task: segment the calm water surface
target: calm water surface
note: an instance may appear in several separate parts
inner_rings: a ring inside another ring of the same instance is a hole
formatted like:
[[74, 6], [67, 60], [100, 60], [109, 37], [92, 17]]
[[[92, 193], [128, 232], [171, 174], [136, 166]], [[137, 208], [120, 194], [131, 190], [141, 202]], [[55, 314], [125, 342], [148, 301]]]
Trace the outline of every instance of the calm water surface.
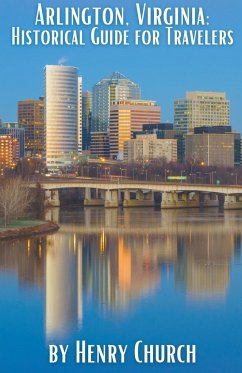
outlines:
[[[48, 212], [47, 217], [59, 222], [61, 229], [55, 234], [40, 238], [0, 243], [0, 322], [1, 326], [0, 353], [1, 372], [37, 372], [170, 372], [242, 372], [242, 211], [220, 213], [215, 209], [206, 210], [158, 211], [151, 209], [140, 209], [110, 210], [89, 208], [84, 210], [61, 211], [57, 209]], [[193, 365], [138, 365], [133, 359], [133, 345], [140, 338], [147, 344], [197, 344], [197, 363]], [[74, 360], [75, 340], [85, 340], [90, 344], [129, 344], [125, 365], [83, 364], [77, 365]], [[66, 365], [49, 365], [48, 360], [48, 344], [70, 344]]]

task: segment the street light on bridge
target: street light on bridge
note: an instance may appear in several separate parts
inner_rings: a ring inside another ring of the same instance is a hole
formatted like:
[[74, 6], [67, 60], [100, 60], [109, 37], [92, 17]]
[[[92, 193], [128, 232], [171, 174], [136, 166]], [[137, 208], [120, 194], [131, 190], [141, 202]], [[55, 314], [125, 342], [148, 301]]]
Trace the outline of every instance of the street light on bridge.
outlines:
[[215, 171], [211, 171], [204, 174], [208, 174], [210, 178], [210, 184], [214, 184], [214, 176], [213, 175], [217, 172]]
[[167, 173], [170, 173], [170, 170], [165, 168], [165, 183], [167, 180]]
[[231, 173], [231, 176], [235, 176], [235, 182], [237, 186], [238, 183], [238, 174], [236, 173]]

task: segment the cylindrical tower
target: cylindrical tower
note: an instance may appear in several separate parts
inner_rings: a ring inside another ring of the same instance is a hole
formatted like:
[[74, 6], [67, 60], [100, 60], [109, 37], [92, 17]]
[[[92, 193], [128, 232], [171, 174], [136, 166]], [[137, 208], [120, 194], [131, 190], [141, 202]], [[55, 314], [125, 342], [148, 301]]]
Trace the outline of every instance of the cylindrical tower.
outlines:
[[78, 150], [78, 69], [74, 67], [47, 65], [45, 68], [45, 150], [46, 164], [48, 169], [51, 170], [68, 167], [71, 163], [74, 156]]

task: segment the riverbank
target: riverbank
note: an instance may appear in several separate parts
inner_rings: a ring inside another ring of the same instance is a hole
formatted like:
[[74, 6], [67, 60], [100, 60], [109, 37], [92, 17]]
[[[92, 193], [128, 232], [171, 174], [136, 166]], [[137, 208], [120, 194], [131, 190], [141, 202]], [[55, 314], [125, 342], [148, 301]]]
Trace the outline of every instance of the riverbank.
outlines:
[[51, 233], [57, 231], [59, 228], [58, 224], [55, 223], [50, 221], [43, 221], [33, 220], [35, 221], [27, 220], [29, 221], [21, 220], [12, 224], [5, 228], [4, 227], [0, 227], [0, 241], [10, 239], [23, 238], [21, 237], [33, 236]]

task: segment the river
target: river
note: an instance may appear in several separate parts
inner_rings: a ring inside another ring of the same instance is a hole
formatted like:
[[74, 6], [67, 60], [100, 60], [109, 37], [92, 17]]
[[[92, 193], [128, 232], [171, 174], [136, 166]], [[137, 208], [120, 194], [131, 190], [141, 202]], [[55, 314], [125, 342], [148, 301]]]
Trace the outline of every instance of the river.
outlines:
[[[1, 371], [5, 373], [19, 372], [23, 373], [42, 372], [161, 372], [241, 372], [242, 365], [242, 211], [232, 211], [220, 212], [216, 209], [165, 210], [161, 211], [150, 208], [118, 209], [93, 208], [61, 210], [57, 208], [47, 211], [46, 218], [59, 222], [60, 230], [56, 233], [45, 237], [26, 239], [0, 243], [0, 310], [1, 338], [0, 343]], [[148, 345], [196, 345], [197, 359], [195, 364], [177, 364], [137, 363], [134, 358], [133, 347], [139, 339]], [[75, 360], [75, 343], [80, 340], [92, 345], [128, 345], [125, 364], [82, 363], [78, 365]], [[69, 345], [66, 363], [49, 364], [48, 348], [49, 344], [60, 344]]]

